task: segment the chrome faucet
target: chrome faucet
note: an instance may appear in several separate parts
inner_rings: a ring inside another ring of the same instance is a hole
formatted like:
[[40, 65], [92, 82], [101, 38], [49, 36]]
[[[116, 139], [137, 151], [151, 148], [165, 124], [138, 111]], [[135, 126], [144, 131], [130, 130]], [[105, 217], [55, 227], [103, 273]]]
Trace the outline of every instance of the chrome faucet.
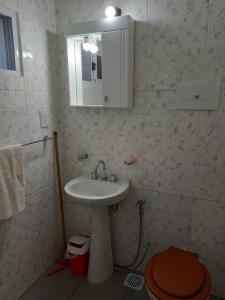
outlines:
[[104, 161], [103, 160], [99, 160], [96, 167], [95, 167], [94, 171], [92, 175], [92, 179], [96, 179], [95, 180], [99, 179], [98, 170], [98, 169], [101, 163], [102, 165], [102, 175], [101, 180], [107, 180], [106, 171], [105, 173], [106, 169], [106, 166]]

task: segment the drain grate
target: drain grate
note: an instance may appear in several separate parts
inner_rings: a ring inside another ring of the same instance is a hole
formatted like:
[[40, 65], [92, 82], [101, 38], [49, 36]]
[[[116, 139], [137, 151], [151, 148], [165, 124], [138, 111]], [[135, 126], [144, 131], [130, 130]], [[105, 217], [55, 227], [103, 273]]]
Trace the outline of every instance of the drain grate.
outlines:
[[144, 282], [144, 278], [143, 276], [132, 273], [129, 273], [125, 279], [124, 284], [124, 286], [137, 290], [141, 290], [143, 286]]

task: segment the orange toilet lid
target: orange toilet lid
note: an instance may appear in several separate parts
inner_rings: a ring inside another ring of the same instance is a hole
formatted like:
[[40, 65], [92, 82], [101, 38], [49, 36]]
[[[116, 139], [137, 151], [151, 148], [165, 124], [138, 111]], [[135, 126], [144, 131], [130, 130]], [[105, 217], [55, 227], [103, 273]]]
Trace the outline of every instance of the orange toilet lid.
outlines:
[[171, 247], [168, 250], [157, 255], [155, 257], [153, 261], [152, 272], [153, 278], [158, 287], [163, 291], [173, 296], [185, 298], [190, 297], [195, 294], [200, 290], [203, 285], [205, 276], [205, 271], [204, 266], [200, 263], [198, 259], [198, 255], [185, 251]]
[[171, 247], [169, 249], [152, 257], [146, 267], [145, 274], [147, 284], [153, 293], [161, 299], [179, 299], [183, 298], [190, 299], [199, 299], [203, 295], [208, 295], [211, 286], [210, 279], [207, 269], [199, 262], [197, 254]]

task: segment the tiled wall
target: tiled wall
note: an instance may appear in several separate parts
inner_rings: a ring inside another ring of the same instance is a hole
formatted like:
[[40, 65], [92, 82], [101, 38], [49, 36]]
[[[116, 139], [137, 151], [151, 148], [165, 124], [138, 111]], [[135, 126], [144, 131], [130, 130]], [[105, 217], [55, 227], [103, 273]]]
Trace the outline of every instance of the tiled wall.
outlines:
[[[52, 131], [55, 127], [54, 113], [55, 107], [55, 48], [56, 35], [55, 14], [55, 5], [53, 0], [46, 1], [42, 0], [0, 0], [0, 5], [11, 8], [18, 12], [20, 25], [22, 48], [24, 56], [23, 62], [24, 76], [18, 77], [0, 75], [0, 145], [29, 142], [41, 138], [47, 134], [52, 136]], [[52, 141], [48, 141], [46, 145], [42, 143], [24, 147], [24, 165], [26, 181], [26, 209], [22, 212], [5, 221], [0, 221], [0, 300], [16, 300], [50, 266], [62, 253], [61, 234], [59, 224], [59, 213], [55, 188]], [[48, 110], [49, 129], [40, 129], [38, 113], [40, 109]]]
[[[225, 5], [224, 0], [132, 0], [128, 1], [112, 0], [57, 0], [58, 62], [58, 75], [59, 80], [57, 93], [59, 102], [63, 171], [63, 178], [65, 182], [77, 175], [91, 172], [100, 158], [106, 161], [108, 171], [131, 179], [132, 190], [127, 200], [121, 204], [118, 213], [112, 214], [113, 245], [116, 259], [121, 263], [126, 263], [131, 259], [133, 246], [137, 242], [138, 226], [137, 210], [135, 204], [137, 199], [146, 199], [144, 236], [151, 244], [151, 254], [166, 248], [171, 244], [196, 251], [209, 268], [213, 281], [213, 294], [225, 297], [225, 187], [225, 88]], [[129, 110], [79, 109], [69, 107], [67, 79], [65, 39], [62, 34], [68, 23], [94, 19], [104, 17], [104, 9], [109, 4], [119, 6], [125, 14], [129, 14], [136, 20], [135, 47], [135, 107]], [[174, 106], [176, 85], [181, 82], [196, 82], [203, 80], [221, 82], [219, 111], [175, 111]], [[88, 209], [75, 205], [70, 199], [66, 199], [67, 227], [69, 235], [80, 229], [90, 228], [90, 214]], [[138, 158], [137, 164], [126, 168], [121, 162], [121, 156], [131, 154]], [[82, 163], [77, 160], [77, 150], [85, 150], [90, 158]]]

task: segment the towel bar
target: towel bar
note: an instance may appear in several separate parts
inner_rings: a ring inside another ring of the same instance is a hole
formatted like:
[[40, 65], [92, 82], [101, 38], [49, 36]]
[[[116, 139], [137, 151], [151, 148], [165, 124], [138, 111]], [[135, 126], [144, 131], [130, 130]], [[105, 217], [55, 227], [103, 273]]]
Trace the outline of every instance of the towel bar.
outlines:
[[42, 142], [48, 142], [46, 141], [54, 139], [50, 137], [46, 135], [46, 136], [43, 137], [43, 139], [38, 140], [31, 142], [23, 144], [21, 145], [24, 146], [25, 146], [37, 143]]

